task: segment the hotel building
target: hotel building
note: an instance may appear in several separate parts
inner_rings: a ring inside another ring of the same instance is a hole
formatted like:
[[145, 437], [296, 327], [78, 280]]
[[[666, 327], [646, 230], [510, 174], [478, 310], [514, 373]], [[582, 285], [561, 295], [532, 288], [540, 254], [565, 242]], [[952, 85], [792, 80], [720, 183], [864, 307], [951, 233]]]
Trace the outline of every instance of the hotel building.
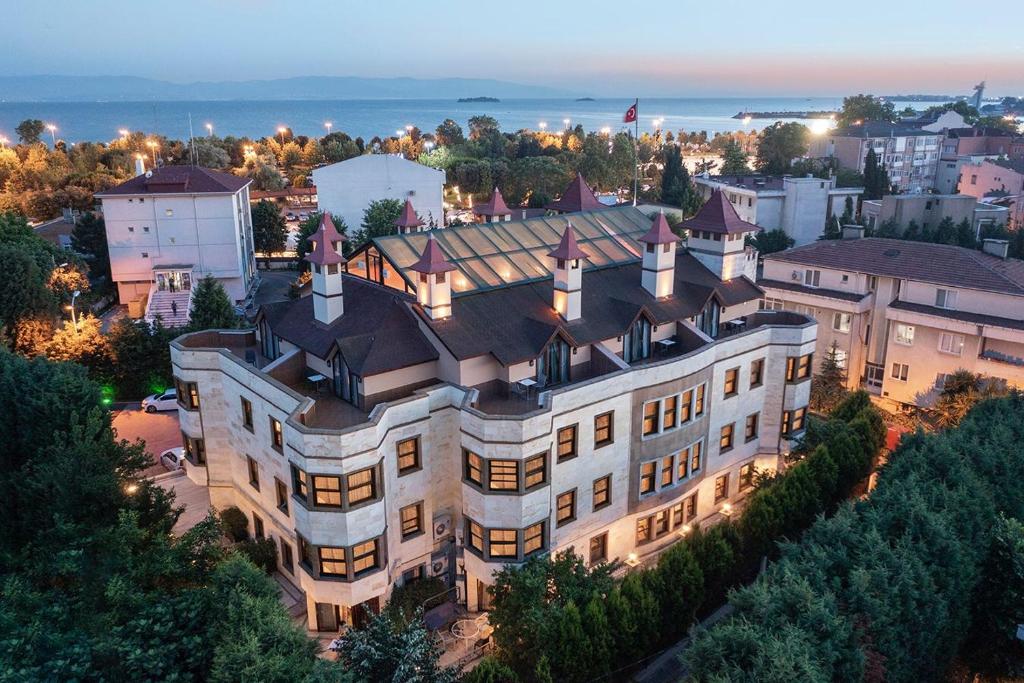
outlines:
[[343, 259], [339, 235], [328, 216], [312, 240], [312, 296], [262, 307], [254, 331], [203, 331], [179, 337], [171, 346], [190, 479], [208, 488], [214, 507], [239, 506], [250, 519], [256, 535], [275, 539], [281, 572], [305, 593], [309, 628], [330, 631], [361, 621], [382, 606], [394, 586], [428, 576], [441, 577], [470, 611], [488, 609], [493, 572], [535, 554], [571, 549], [591, 565], [617, 559], [634, 566], [646, 562], [698, 524], [712, 523], [741, 506], [757, 470], [772, 470], [804, 424], [816, 332], [814, 321], [795, 313], [757, 310], [765, 294], [753, 281], [757, 254], [744, 246], [744, 236], [759, 228], [740, 220], [726, 200], [713, 196], [710, 208], [690, 221], [689, 251], [682, 248], [665, 220], [626, 206], [525, 220], [488, 223], [376, 238]]

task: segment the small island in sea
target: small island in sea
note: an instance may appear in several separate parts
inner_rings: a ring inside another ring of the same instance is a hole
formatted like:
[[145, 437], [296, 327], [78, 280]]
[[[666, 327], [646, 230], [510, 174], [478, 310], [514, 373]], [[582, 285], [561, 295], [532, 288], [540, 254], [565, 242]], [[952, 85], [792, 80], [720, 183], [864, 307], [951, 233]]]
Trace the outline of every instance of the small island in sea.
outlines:
[[482, 97], [471, 97], [459, 98], [457, 101], [461, 103], [477, 103], [481, 102], [494, 103], [500, 102], [500, 99], [492, 97], [480, 96]]
[[581, 97], [583, 98], [578, 98], [574, 101], [581, 102], [590, 102], [595, 101], [595, 99], [590, 97]]

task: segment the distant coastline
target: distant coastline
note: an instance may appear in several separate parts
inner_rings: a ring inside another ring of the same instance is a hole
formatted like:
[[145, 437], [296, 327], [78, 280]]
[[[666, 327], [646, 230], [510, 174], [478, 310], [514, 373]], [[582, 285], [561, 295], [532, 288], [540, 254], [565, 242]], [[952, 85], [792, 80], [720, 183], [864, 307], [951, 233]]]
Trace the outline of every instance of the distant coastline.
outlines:
[[742, 120], [748, 118], [753, 119], [826, 119], [835, 117], [839, 112], [833, 111], [821, 110], [819, 111], [774, 111], [768, 112], [740, 111], [731, 118]]
[[580, 98], [576, 98], [575, 102], [591, 102], [596, 101], [594, 98], [590, 97], [582, 97]]
[[476, 97], [466, 97], [458, 98], [456, 102], [463, 103], [498, 103], [502, 100], [494, 97], [482, 96]]

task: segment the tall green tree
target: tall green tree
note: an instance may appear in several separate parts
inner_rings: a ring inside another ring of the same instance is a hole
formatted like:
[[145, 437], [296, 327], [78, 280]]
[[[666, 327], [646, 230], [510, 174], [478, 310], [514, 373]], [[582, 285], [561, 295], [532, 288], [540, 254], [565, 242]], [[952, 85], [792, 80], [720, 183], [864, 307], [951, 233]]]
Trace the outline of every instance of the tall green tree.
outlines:
[[353, 248], [358, 246], [373, 238], [391, 235], [396, 233], [395, 221], [401, 216], [404, 203], [397, 199], [380, 199], [371, 201], [364, 211], [360, 230], [355, 234]]
[[844, 98], [842, 107], [837, 118], [837, 124], [841, 127], [851, 126], [858, 122], [877, 121], [891, 122], [896, 119], [895, 106], [890, 102], [884, 101], [869, 94], [858, 94]]
[[71, 239], [72, 247], [75, 251], [85, 255], [88, 262], [90, 275], [95, 278], [110, 278], [110, 268], [109, 249], [104, 219], [91, 212], [87, 212], [78, 219], [72, 233]]
[[240, 322], [233, 305], [221, 283], [213, 276], [208, 274], [196, 284], [192, 297], [192, 304], [189, 327], [196, 330], [217, 329], [231, 329], [239, 327]]
[[33, 145], [40, 142], [40, 138], [45, 128], [43, 121], [36, 119], [26, 119], [16, 126], [15, 130], [21, 142], [27, 145]]
[[437, 143], [442, 146], [452, 146], [461, 144], [465, 142], [465, 138], [461, 126], [452, 119], [448, 118], [438, 125], [435, 132], [436, 134]]
[[283, 251], [287, 242], [287, 224], [276, 204], [265, 199], [259, 201], [252, 209], [253, 240], [256, 251], [266, 254], [279, 253]]
[[749, 159], [747, 154], [743, 149], [739, 142], [734, 139], [729, 139], [725, 144], [721, 152], [722, 162], [719, 173], [723, 175], [742, 175], [750, 172]]
[[819, 371], [812, 379], [810, 397], [810, 406], [812, 410], [823, 413], [829, 413], [845, 399], [848, 393], [846, 385], [847, 379], [846, 369], [838, 362], [838, 344], [834, 342], [822, 359]]
[[794, 160], [804, 155], [808, 150], [809, 130], [801, 124], [794, 122], [787, 123], [777, 122], [761, 131], [758, 140], [755, 167], [759, 172], [772, 175], [781, 175], [790, 171]]
[[403, 626], [395, 622], [390, 611], [385, 610], [370, 619], [365, 628], [349, 630], [341, 637], [340, 658], [361, 681], [374, 681], [398, 683], [454, 683], [457, 679], [457, 669], [440, 666], [439, 659], [441, 650], [436, 636], [427, 630], [420, 614]]
[[682, 208], [685, 215], [693, 215], [700, 208], [701, 200], [694, 187], [688, 172], [682, 161], [680, 148], [674, 144], [665, 147], [663, 158], [663, 166], [661, 188], [661, 201]]
[[864, 163], [864, 199], [871, 200], [877, 200], [890, 193], [890, 179], [884, 165], [879, 163], [878, 157], [873, 148], [869, 148]]
[[786, 250], [795, 245], [795, 240], [791, 237], [781, 228], [767, 231], [762, 230], [753, 237], [747, 237], [747, 244], [754, 247], [761, 255], [774, 253]]

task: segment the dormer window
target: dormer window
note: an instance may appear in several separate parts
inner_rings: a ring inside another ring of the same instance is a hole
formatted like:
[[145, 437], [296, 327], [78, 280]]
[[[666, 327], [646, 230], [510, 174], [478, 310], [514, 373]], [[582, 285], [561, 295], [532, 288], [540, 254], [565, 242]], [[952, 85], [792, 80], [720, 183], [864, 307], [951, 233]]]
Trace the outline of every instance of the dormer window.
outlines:
[[703, 332], [712, 338], [717, 338], [721, 308], [717, 300], [711, 299], [694, 321], [696, 326]]
[[623, 336], [623, 359], [628, 363], [649, 358], [651, 350], [651, 323], [641, 315]]
[[536, 378], [538, 385], [542, 387], [567, 382], [570, 378], [570, 347], [562, 338], [556, 337], [548, 345], [537, 360], [536, 364], [537, 372]]

